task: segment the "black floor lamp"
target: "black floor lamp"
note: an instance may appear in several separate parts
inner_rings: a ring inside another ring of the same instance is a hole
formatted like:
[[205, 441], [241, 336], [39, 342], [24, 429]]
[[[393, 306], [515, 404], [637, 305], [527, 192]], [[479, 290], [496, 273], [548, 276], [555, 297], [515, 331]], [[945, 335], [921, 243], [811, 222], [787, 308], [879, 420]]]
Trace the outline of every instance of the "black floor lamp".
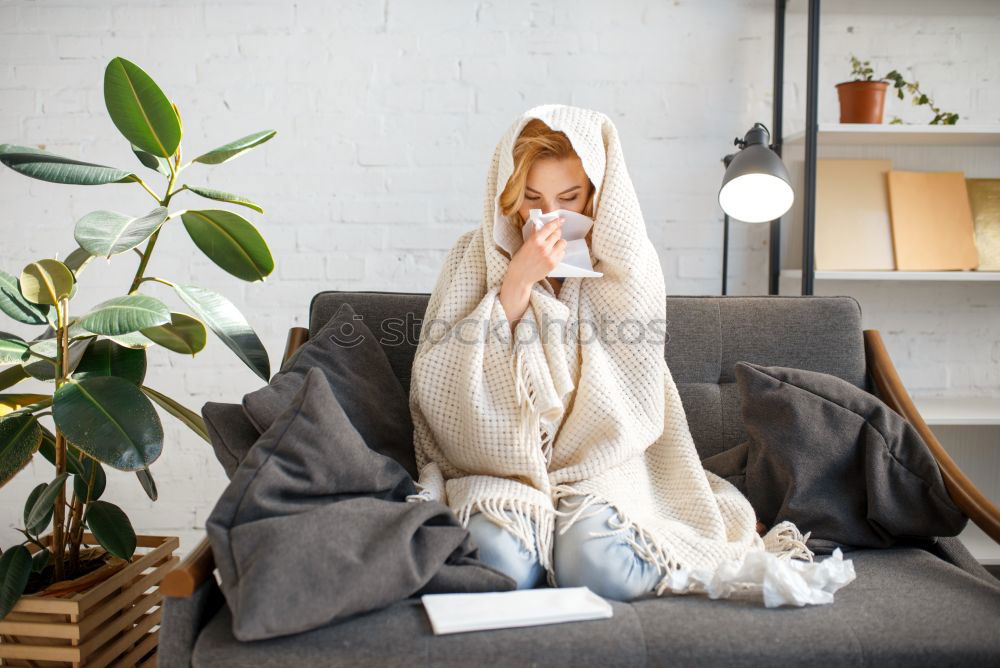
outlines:
[[749, 223], [763, 223], [778, 219], [791, 208], [794, 198], [789, 176], [783, 162], [770, 145], [770, 133], [762, 123], [756, 122], [743, 138], [735, 137], [734, 144], [742, 150], [725, 156], [722, 161], [726, 169], [718, 196], [719, 203], [724, 213], [723, 265], [722, 270], [722, 295], [727, 295], [729, 217]]

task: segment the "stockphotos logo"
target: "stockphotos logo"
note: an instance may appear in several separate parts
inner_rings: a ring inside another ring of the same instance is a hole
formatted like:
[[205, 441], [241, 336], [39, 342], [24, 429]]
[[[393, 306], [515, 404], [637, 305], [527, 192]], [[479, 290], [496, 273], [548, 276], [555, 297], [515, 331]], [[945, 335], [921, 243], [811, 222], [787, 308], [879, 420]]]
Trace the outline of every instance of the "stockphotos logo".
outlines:
[[[376, 328], [371, 327], [360, 314], [352, 312], [348, 304], [343, 303], [331, 319], [340, 322], [330, 334], [330, 340], [339, 345], [350, 348], [361, 344], [370, 333], [381, 332], [378, 341], [383, 348], [405, 345], [415, 347], [422, 335], [435, 344], [452, 338], [462, 344], [475, 345], [493, 338], [502, 345], [509, 344], [511, 334], [508, 320], [487, 321], [473, 318], [464, 318], [454, 323], [438, 318], [424, 321], [411, 311], [400, 317], [387, 317], [380, 320]], [[667, 328], [668, 320], [661, 318], [646, 320], [630, 318], [616, 319], [613, 314], [602, 313], [595, 319], [572, 317], [568, 320], [551, 318], [546, 314], [539, 325], [533, 318], [521, 318], [516, 329], [517, 341], [524, 343], [537, 339], [547, 343], [557, 336], [565, 345], [575, 340], [582, 346], [598, 341], [606, 346], [629, 345], [666, 345], [670, 338]]]

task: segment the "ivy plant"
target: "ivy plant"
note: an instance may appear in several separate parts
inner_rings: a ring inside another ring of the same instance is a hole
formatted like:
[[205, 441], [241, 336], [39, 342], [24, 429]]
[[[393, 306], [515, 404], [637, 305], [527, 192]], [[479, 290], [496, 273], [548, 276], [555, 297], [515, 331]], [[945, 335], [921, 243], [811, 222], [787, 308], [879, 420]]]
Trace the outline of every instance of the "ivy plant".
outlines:
[[[892, 82], [894, 90], [899, 100], [904, 99], [904, 90], [911, 95], [911, 103], [916, 106], [927, 104], [935, 115], [928, 124], [936, 124], [953, 125], [957, 123], [958, 113], [944, 112], [935, 105], [932, 99], [920, 89], [918, 81], [909, 82], [895, 69], [878, 79], [874, 79], [874, 72], [870, 65], [870, 61], [862, 61], [852, 54], [850, 57], [852, 66], [851, 76], [853, 81], [879, 81]], [[889, 124], [903, 124], [902, 120], [894, 115]]]

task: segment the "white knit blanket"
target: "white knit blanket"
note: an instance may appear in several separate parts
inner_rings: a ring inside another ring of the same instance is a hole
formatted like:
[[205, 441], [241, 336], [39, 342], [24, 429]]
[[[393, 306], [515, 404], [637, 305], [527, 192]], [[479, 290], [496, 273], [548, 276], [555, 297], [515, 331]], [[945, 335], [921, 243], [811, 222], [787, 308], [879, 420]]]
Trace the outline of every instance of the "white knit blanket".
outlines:
[[[556, 514], [568, 517], [563, 531], [596, 502], [610, 502], [624, 522], [607, 534], [618, 533], [659, 570], [658, 596], [667, 591], [673, 569], [711, 569], [761, 548], [781, 558], [813, 559], [804, 537], [790, 521], [775, 525], [762, 539], [757, 532], [755, 510], [734, 485], [702, 467], [675, 383], [664, 359], [666, 312], [665, 284], [659, 258], [650, 241], [614, 123], [602, 112], [552, 103], [529, 109], [511, 125], [496, 147], [487, 178], [483, 224], [461, 235], [448, 254], [429, 300], [413, 362], [410, 396], [419, 492], [407, 501], [438, 500], [448, 504], [466, 527], [471, 513], [479, 511], [517, 536], [546, 569], [549, 586], [556, 586], [552, 555]], [[598, 278], [566, 278], [557, 297], [546, 280], [533, 284], [527, 309], [513, 336], [498, 294], [510, 261], [504, 249], [517, 249], [523, 241], [519, 229], [499, 211], [498, 198], [513, 170], [512, 145], [526, 122], [533, 117], [567, 134], [596, 190], [591, 252]], [[577, 494], [586, 495], [580, 505], [558, 511], [560, 497]]]

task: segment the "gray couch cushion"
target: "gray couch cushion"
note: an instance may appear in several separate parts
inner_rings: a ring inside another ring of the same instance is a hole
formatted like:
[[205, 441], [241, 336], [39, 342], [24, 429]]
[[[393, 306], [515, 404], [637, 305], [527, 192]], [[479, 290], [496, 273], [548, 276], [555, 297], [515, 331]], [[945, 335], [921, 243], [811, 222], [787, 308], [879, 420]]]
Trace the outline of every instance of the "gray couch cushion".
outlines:
[[1000, 662], [1000, 586], [991, 586], [919, 548], [894, 548], [851, 552], [857, 579], [837, 592], [832, 605], [763, 609], [757, 603], [701, 598], [654, 599], [644, 598], [633, 602], [642, 624], [652, 666], [661, 665], [735, 666], [771, 666], [792, 664], [826, 666], [951, 666], [992, 665]]
[[292, 355], [266, 386], [243, 396], [243, 406], [249, 418], [261, 432], [267, 429], [285, 408], [302, 385], [306, 373], [312, 368], [319, 368], [325, 375], [345, 413], [371, 449], [399, 462], [415, 480], [418, 476], [412, 442], [413, 427], [407, 396], [391, 368], [385, 353], [374, 334], [348, 303], [343, 303], [314, 335]]
[[315, 294], [310, 304], [309, 327], [310, 338], [315, 335], [343, 304], [349, 304], [373, 334], [385, 353], [391, 368], [408, 395], [411, 370], [422, 319], [429, 299], [429, 293], [417, 293], [362, 291], [326, 291]]
[[206, 528], [234, 625], [233, 634], [242, 640], [255, 640], [305, 631], [365, 611], [381, 608], [420, 591], [502, 591], [516, 588], [514, 580], [476, 560], [478, 550], [452, 511], [443, 503], [405, 503], [405, 497], [416, 492], [413, 481], [399, 463], [370, 449], [350, 422], [321, 370], [310, 368], [298, 392], [244, 458], [208, 518]]
[[635, 611], [626, 603], [609, 600], [613, 608], [613, 617], [603, 620], [459, 633], [435, 636], [419, 598], [409, 598], [384, 609], [295, 636], [249, 643], [238, 642], [231, 634], [229, 612], [223, 609], [201, 633], [194, 650], [192, 665], [196, 668], [217, 668], [250, 666], [285, 668], [296, 666], [358, 668], [364, 666], [383, 668], [505, 668], [584, 666], [639, 667], [657, 664], [647, 663], [642, 631]]
[[216, 457], [230, 479], [238, 466], [261, 434], [249, 420], [242, 406], [238, 404], [215, 402], [206, 402], [200, 410]]
[[956, 536], [939, 537], [935, 544], [927, 550], [945, 561], [954, 564], [984, 581], [994, 586], [1000, 585], [1000, 580], [982, 565], [968, 550], [960, 538]]
[[[883, 548], [898, 544], [929, 546], [939, 536], [956, 536], [969, 521], [951, 499], [932, 453], [912, 425], [877, 397], [835, 376], [808, 370], [736, 362], [735, 371], [741, 398], [741, 414], [750, 440], [726, 452], [704, 460], [704, 467], [732, 481], [748, 498], [766, 527], [787, 520], [812, 533], [807, 544], [813, 551], [829, 553], [837, 546], [846, 551], [858, 548]], [[745, 458], [743, 488], [738, 479], [741, 458]]]
[[990, 586], [919, 548], [890, 548], [882, 550], [858, 550], [851, 554], [858, 579], [837, 592], [833, 605], [766, 608], [757, 600], [710, 599], [701, 594], [657, 596], [649, 594], [628, 603], [612, 601], [614, 617], [602, 620], [434, 636], [419, 599], [407, 599], [384, 609], [303, 634], [275, 640], [241, 644], [232, 637], [229, 613], [223, 609], [201, 634], [194, 651], [194, 666], [212, 668], [231, 666], [433, 666], [512, 668], [531, 666], [771, 666], [795, 663], [826, 666], [995, 665], [1000, 659], [1000, 586]]
[[210, 577], [200, 584], [192, 595], [185, 598], [165, 597], [161, 604], [162, 613], [156, 662], [157, 668], [190, 668], [195, 643], [201, 631], [226, 605], [224, 597], [214, 578]]
[[702, 465], [706, 470], [710, 471], [732, 483], [743, 495], [747, 496], [746, 479], [746, 468], [750, 444], [749, 440], [744, 442], [732, 448], [702, 460]]

